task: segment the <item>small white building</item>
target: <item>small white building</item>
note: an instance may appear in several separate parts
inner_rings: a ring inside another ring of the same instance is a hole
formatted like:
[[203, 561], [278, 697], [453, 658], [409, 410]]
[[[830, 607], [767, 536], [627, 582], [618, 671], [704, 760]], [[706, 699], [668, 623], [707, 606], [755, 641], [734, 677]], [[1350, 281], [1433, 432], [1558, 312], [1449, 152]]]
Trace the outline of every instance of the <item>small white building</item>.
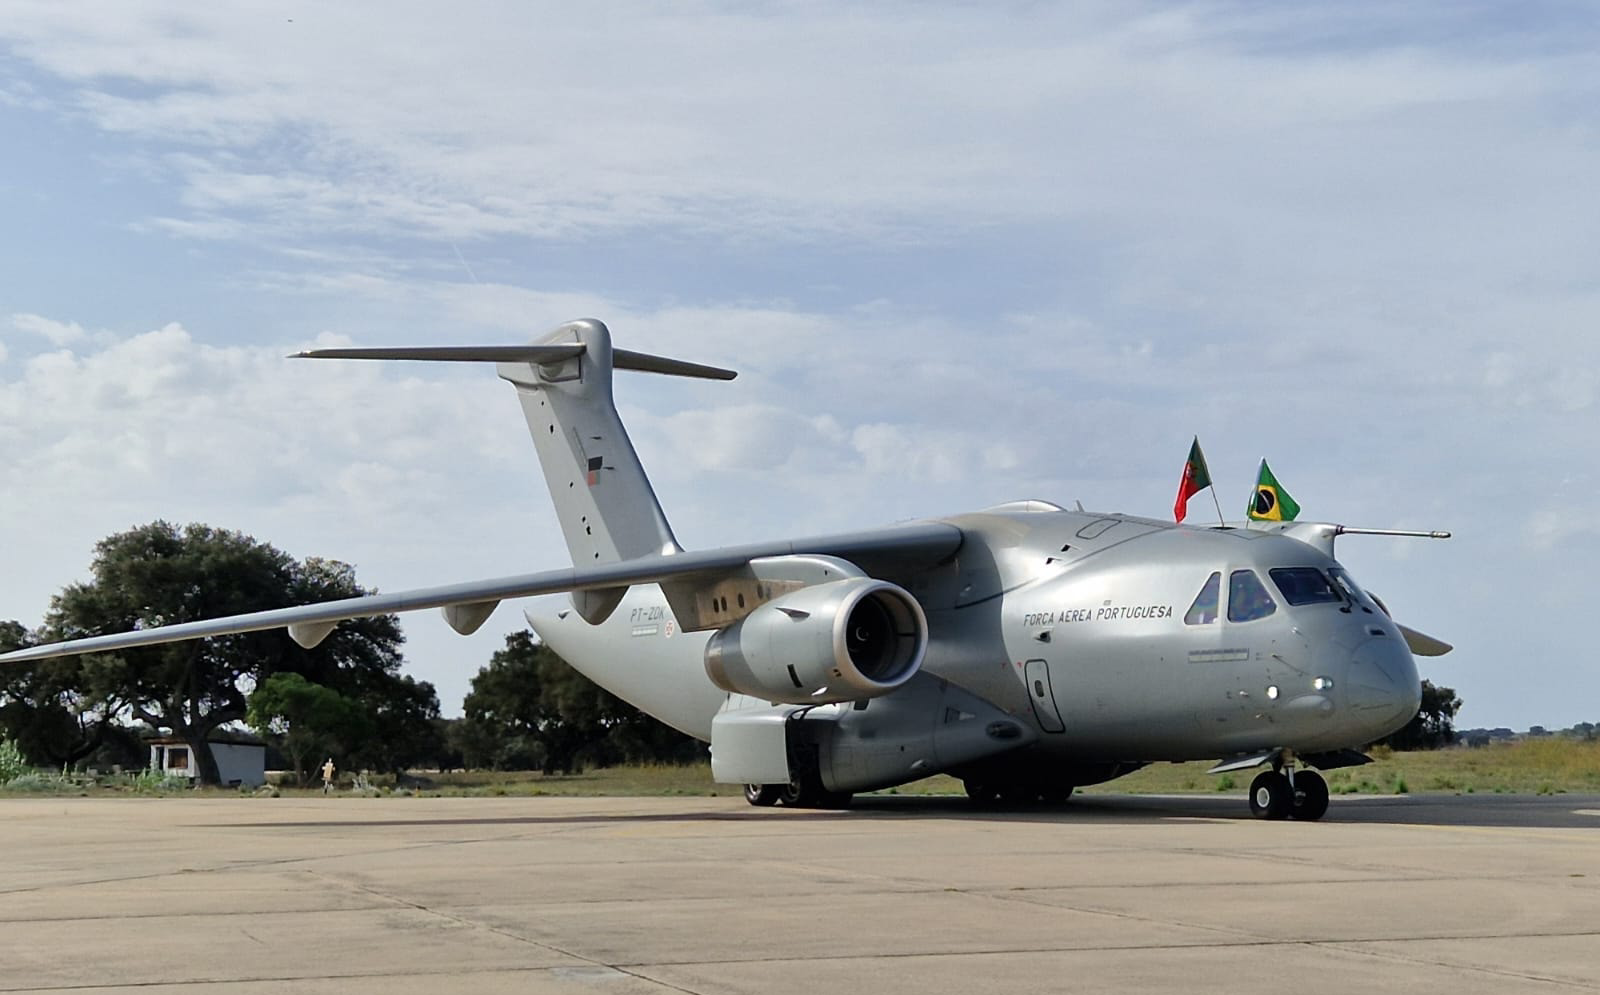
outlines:
[[[255, 787], [265, 783], [265, 746], [259, 739], [239, 732], [220, 730], [212, 733], [209, 741], [222, 784]], [[186, 740], [175, 737], [162, 737], [149, 740], [150, 754], [149, 767], [168, 776], [198, 778], [198, 765]]]

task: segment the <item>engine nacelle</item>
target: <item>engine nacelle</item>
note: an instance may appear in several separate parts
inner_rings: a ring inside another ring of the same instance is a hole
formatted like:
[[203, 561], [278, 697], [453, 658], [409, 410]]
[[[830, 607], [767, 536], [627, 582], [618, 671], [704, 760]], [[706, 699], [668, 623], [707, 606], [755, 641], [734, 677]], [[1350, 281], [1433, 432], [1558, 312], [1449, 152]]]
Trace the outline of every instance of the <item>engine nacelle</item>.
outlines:
[[875, 697], [893, 690], [908, 681], [921, 667], [927, 646], [927, 621], [919, 603], [901, 587], [879, 580], [857, 577], [802, 588], [760, 606], [737, 623], [717, 632], [707, 644], [705, 663], [708, 676], [720, 689], [773, 702], [801, 704], [824, 704]]

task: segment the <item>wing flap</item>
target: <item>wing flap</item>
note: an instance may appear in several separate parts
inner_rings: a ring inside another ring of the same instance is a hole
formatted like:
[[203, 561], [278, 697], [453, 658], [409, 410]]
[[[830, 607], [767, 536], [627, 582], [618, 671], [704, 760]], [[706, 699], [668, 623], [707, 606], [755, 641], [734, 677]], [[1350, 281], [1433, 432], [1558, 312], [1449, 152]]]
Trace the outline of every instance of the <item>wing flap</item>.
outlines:
[[857, 556], [898, 559], [908, 563], [936, 562], [954, 554], [962, 542], [961, 530], [945, 523], [925, 522], [861, 532], [644, 557], [596, 566], [563, 569], [385, 594], [380, 594], [46, 644], [0, 655], [0, 663], [14, 663], [285, 627], [302, 638], [325, 637], [335, 623], [346, 619], [462, 605], [477, 605], [551, 593], [593, 591], [668, 580], [691, 574], [739, 569], [756, 558], [802, 554], [826, 554], [848, 559]]

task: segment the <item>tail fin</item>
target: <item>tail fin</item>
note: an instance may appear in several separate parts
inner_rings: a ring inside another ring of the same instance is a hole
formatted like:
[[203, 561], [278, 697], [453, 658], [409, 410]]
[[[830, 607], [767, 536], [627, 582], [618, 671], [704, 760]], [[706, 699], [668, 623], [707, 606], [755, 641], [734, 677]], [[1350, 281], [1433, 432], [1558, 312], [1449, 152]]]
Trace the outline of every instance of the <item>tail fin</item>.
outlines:
[[582, 319], [564, 324], [533, 345], [517, 346], [315, 350], [298, 355], [309, 358], [393, 359], [496, 362], [498, 375], [515, 385], [574, 564], [580, 566], [681, 551], [616, 410], [612, 393], [612, 369], [629, 369], [711, 379], [733, 379], [733, 371], [612, 348], [609, 330], [600, 320]]
[[541, 346], [581, 344], [581, 353], [555, 363], [500, 362], [497, 373], [514, 384], [575, 566], [603, 563], [681, 551], [613, 404], [612, 379], [615, 358], [608, 329], [599, 320], [583, 319], [564, 324], [537, 344]]

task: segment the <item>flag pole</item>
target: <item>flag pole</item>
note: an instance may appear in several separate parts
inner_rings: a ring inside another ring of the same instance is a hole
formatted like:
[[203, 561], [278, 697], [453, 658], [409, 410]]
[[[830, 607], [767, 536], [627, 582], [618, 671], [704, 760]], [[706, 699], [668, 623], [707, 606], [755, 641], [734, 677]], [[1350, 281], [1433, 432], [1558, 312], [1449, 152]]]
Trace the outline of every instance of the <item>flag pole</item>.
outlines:
[[1226, 521], [1220, 507], [1220, 502], [1217, 495], [1217, 488], [1213, 485], [1210, 489], [1212, 490], [1214, 503], [1219, 519], [1219, 527], [1226, 529]]

